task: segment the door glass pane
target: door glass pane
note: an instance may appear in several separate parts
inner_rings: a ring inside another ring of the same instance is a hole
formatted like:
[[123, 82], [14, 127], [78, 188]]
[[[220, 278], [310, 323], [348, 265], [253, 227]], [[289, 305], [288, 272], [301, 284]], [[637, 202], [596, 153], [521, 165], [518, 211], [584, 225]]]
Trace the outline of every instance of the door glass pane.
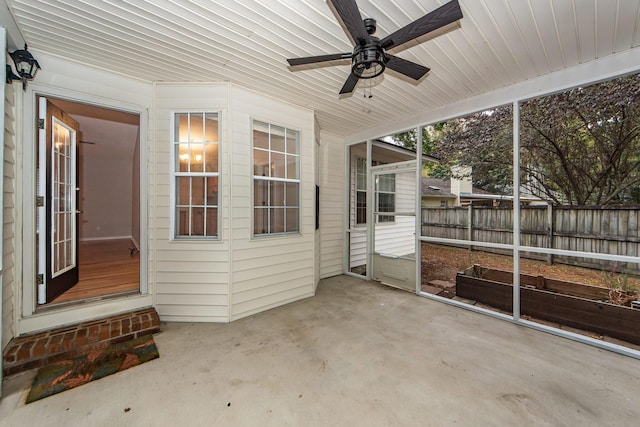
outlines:
[[52, 240], [51, 244], [53, 252], [51, 270], [52, 277], [58, 276], [76, 265], [73, 244], [75, 237], [75, 172], [72, 154], [75, 150], [75, 143], [71, 129], [67, 128], [64, 124], [54, 119], [53, 126], [52, 157], [51, 173], [52, 191]]

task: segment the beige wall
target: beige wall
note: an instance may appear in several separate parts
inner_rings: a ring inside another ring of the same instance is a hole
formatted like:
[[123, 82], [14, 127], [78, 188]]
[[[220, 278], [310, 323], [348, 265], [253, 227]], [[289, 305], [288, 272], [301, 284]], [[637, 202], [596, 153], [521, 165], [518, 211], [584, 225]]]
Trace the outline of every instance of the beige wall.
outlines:
[[133, 189], [135, 185], [133, 178], [134, 169], [134, 160], [139, 131], [139, 126], [87, 117], [73, 116], [79, 123], [83, 141], [92, 142], [80, 144], [80, 211], [80, 240], [104, 239], [133, 236]]

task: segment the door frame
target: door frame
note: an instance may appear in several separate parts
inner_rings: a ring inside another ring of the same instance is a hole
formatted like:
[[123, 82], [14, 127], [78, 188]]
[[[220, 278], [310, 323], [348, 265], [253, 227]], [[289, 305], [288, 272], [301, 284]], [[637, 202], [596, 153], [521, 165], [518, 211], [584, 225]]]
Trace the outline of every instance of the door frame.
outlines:
[[[367, 222], [368, 236], [371, 242], [371, 271], [374, 276], [378, 268], [377, 263], [383, 258], [389, 262], [400, 264], [409, 264], [410, 258], [403, 256], [389, 256], [376, 252], [376, 218], [379, 213], [374, 208], [378, 206], [376, 198], [376, 179], [382, 175], [394, 174], [395, 175], [409, 173], [416, 174], [416, 163], [413, 159], [408, 161], [375, 166], [371, 166], [369, 175], [370, 179], [368, 186], [370, 190], [367, 195], [368, 199], [368, 203], [372, 208]], [[383, 214], [403, 217], [410, 216], [414, 216], [414, 233], [413, 237], [414, 241], [413, 278], [412, 282], [414, 283], [416, 292], [418, 292], [419, 286], [419, 276], [420, 254], [415, 243], [419, 235], [416, 219], [420, 214], [417, 203], [414, 203], [414, 207], [413, 212], [404, 212], [398, 211]], [[392, 284], [391, 285], [408, 289], [403, 286]], [[418, 188], [421, 181], [418, 179]], [[397, 185], [395, 193], [397, 196]]]
[[[17, 245], [22, 246], [15, 252], [22, 254], [16, 258], [16, 267], [22, 274], [18, 291], [21, 304], [21, 312], [17, 320], [17, 334], [49, 329], [55, 326], [103, 316], [105, 312], [113, 313], [153, 306], [153, 300], [150, 290], [148, 268], [148, 131], [149, 121], [146, 107], [121, 101], [63, 88], [55, 88], [48, 85], [32, 82], [23, 94], [23, 102], [22, 140], [32, 142], [21, 144], [16, 148], [16, 160], [22, 167], [20, 191], [16, 191], [21, 200], [16, 200], [16, 205], [22, 206], [22, 214], [16, 218], [16, 228], [22, 231], [22, 238], [17, 239]], [[60, 99], [92, 105], [102, 108], [118, 110], [139, 115], [140, 163], [140, 289], [140, 294], [86, 303], [70, 307], [54, 307], [39, 308], [37, 302], [36, 267], [36, 223], [36, 168], [37, 130], [35, 125], [38, 113], [37, 96]]]

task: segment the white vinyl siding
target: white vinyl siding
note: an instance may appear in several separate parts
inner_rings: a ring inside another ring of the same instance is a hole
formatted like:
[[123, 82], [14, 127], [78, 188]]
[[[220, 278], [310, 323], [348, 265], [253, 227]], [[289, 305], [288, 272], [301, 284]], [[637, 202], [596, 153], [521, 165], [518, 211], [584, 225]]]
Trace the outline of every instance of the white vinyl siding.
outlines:
[[[314, 247], [315, 225], [314, 117], [311, 111], [261, 96], [235, 86], [231, 86], [230, 101], [232, 161], [233, 166], [231, 180], [232, 184], [232, 270], [231, 321], [244, 317], [309, 296], [314, 295]], [[255, 120], [299, 131], [300, 209], [300, 233], [259, 238], [252, 238], [252, 197], [253, 173], [251, 128]]]
[[153, 271], [156, 308], [163, 321], [197, 321], [228, 322], [229, 288], [229, 226], [228, 213], [230, 164], [223, 160], [229, 156], [225, 123], [219, 121], [220, 177], [218, 204], [222, 207], [218, 229], [219, 240], [172, 240], [170, 228], [171, 220], [171, 162], [172, 138], [171, 117], [174, 112], [220, 111], [220, 118], [224, 121], [228, 89], [227, 84], [156, 84], [155, 89], [155, 133], [151, 139], [155, 168], [153, 181], [155, 204], [150, 213], [152, 224], [150, 236], [154, 256]]
[[[314, 217], [315, 189], [313, 112], [281, 103], [225, 83], [215, 84], [155, 84], [155, 131], [152, 150], [155, 161], [154, 181], [155, 204], [150, 214], [153, 218], [152, 237], [154, 260], [155, 303], [162, 320], [224, 322], [234, 320], [314, 294]], [[220, 111], [220, 182], [219, 203], [221, 211], [218, 241], [200, 240], [171, 240], [170, 224], [171, 166], [170, 121], [171, 113], [180, 111]], [[254, 239], [252, 235], [252, 180], [253, 172], [251, 126], [254, 119], [298, 130], [300, 137], [300, 232], [292, 235], [271, 236], [267, 239]]]
[[19, 84], [12, 85], [6, 84], [4, 88], [4, 144], [3, 183], [3, 228], [2, 232], [3, 244], [2, 275], [0, 283], [2, 288], [2, 339], [0, 350], [4, 349], [9, 342], [16, 334], [14, 319], [15, 311], [14, 307], [15, 295], [14, 290], [16, 285], [15, 250], [16, 241], [15, 222], [15, 190], [16, 168], [15, 160], [17, 124], [16, 119], [15, 90], [20, 88]]
[[343, 166], [345, 155], [345, 149], [342, 138], [322, 131], [320, 135], [319, 159], [318, 163], [320, 171], [319, 177], [320, 197], [320, 277], [324, 278], [334, 276], [343, 273], [344, 255], [344, 243], [345, 235], [343, 219], [345, 175]]

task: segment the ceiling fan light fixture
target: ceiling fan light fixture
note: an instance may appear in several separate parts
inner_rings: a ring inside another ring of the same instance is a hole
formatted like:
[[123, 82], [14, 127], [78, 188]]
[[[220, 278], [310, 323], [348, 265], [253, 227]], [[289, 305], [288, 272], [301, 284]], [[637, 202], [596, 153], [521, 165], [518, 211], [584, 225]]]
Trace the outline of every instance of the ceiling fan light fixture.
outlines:
[[359, 45], [356, 46], [352, 57], [352, 73], [361, 79], [372, 79], [382, 74], [386, 67], [386, 58], [383, 50], [378, 40], [372, 40], [371, 42], [363, 46]]

